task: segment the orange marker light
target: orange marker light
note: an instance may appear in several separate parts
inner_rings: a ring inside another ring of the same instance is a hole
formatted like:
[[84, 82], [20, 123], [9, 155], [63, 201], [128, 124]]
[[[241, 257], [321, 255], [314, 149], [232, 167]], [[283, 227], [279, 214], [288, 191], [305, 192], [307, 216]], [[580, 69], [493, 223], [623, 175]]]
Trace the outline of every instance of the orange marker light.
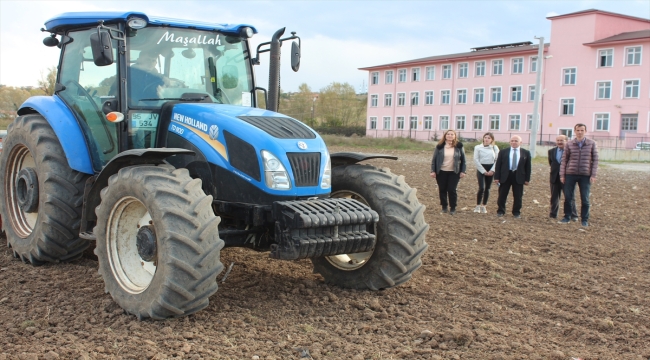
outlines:
[[123, 121], [124, 120], [124, 116], [122, 113], [118, 112], [111, 112], [107, 114], [106, 115], [106, 119], [109, 121], [114, 123]]

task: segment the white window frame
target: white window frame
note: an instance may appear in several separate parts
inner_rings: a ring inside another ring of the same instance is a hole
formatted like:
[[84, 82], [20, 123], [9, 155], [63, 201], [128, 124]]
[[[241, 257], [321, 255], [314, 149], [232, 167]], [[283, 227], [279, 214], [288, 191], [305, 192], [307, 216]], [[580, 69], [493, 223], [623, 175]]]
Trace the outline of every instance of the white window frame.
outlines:
[[[410, 130], [418, 130], [418, 116], [416, 115], [411, 115], [409, 119]], [[412, 126], [415, 124], [415, 127]]]
[[[399, 83], [403, 83], [407, 82], [408, 78], [408, 70], [405, 68], [401, 69], [398, 69], [397, 72], [398, 76], [397, 74], [398, 79], [397, 82]], [[402, 75], [404, 75], [404, 80], [400, 79], [402, 78]]]
[[415, 68], [411, 68], [411, 82], [419, 82], [421, 78], [421, 68], [419, 67], [413, 67]]
[[[624, 66], [640, 66], [642, 65], [643, 55], [643, 45], [637, 45], [633, 46], [628, 46], [624, 47]], [[628, 49], [632, 49], [633, 48], [640, 48], [639, 59], [639, 64], [629, 64], [628, 61]]]
[[[473, 88], [473, 104], [484, 104], [485, 102], [485, 88], [483, 87], [479, 87], [481, 88]], [[481, 98], [482, 101], [478, 102], [476, 101], [477, 91], [477, 90], [481, 90], [482, 91]]]
[[[491, 76], [503, 76], [504, 59], [494, 59], [492, 60], [491, 61]], [[501, 63], [500, 72], [501, 73], [497, 74], [494, 72], [495, 64], [496, 61], [500, 61]]]
[[370, 117], [370, 129], [372, 130], [376, 130], [377, 122], [377, 118], [376, 116], [374, 117]]
[[533, 95], [537, 96], [535, 89], [536, 91], [536, 85], [533, 84], [528, 86], [527, 101], [528, 102], [533, 102], [535, 101], [535, 97], [534, 99]]
[[[508, 114], [508, 130], [511, 131], [521, 131], [522, 129], [522, 123], [521, 114]], [[518, 116], [519, 120], [518, 127], [519, 128], [515, 129], [512, 127], [512, 121], [514, 116]]]
[[[503, 103], [502, 98], [503, 98], [503, 94], [502, 87], [500, 86], [493, 86], [495, 87], [490, 87], [490, 103]], [[499, 89], [499, 95], [500, 93], [499, 100], [500, 101], [493, 101], [493, 89]]]
[[[390, 116], [385, 116], [383, 117], [382, 118], [383, 126], [383, 130], [391, 130], [392, 120]], [[386, 127], [387, 121], [388, 123], [388, 127]]]
[[[391, 93], [385, 93], [384, 96], [384, 107], [392, 107], [393, 94]], [[389, 104], [388, 105], [385, 103], [389, 102]]]
[[[532, 127], [532, 113], [527, 113], [526, 116], [526, 127], [528, 131], [531, 131]], [[541, 128], [541, 122], [542, 121], [538, 122], [537, 130], [540, 130]], [[541, 120], [541, 117], [540, 118]]]
[[370, 97], [370, 107], [378, 107], [378, 94], [371, 94]]
[[[633, 79], [635, 78], [631, 79], [623, 79], [623, 87], [621, 97], [621, 99], [639, 99], [641, 95], [641, 79], [639, 78]], [[634, 97], [635, 96], [630, 97], [626, 97], [626, 82], [629, 81], [638, 81], [637, 90], [638, 96]]]
[[[610, 132], [611, 120], [611, 116], [610, 112], [598, 112], [594, 113], [594, 118], [593, 128], [596, 131]], [[598, 126], [598, 116], [601, 115], [607, 115], [607, 127], [606, 129], [600, 128]]]
[[[396, 98], [397, 96], [397, 99], [396, 106], [401, 107], [405, 106], [406, 93], [404, 92], [398, 92]], [[402, 95], [401, 97], [399, 96]]]
[[[529, 73], [536, 73], [539, 66], [537, 56], [530, 56], [529, 59]], [[533, 71], [533, 64], [535, 65], [535, 69]]]
[[[511, 67], [510, 68], [511, 74], [523, 74], [524, 72], [525, 64], [524, 57], [512, 57], [514, 58], [510, 58], [511, 63]], [[515, 60], [521, 60], [521, 63], [520, 72], [515, 72]]]
[[415, 92], [410, 92], [409, 97], [410, 105], [413, 106], [419, 106], [419, 92], [417, 91], [413, 91]]
[[427, 81], [431, 81], [435, 80], [435, 66], [429, 66], [425, 68], [426, 74], [426, 79]]
[[[439, 115], [439, 129], [442, 130], [448, 130], [450, 129], [449, 125], [449, 120], [450, 116], [448, 115]], [[442, 126], [443, 117], [444, 118], [446, 118], [447, 126], [445, 127]]]
[[[435, 103], [435, 91], [433, 90], [428, 90], [426, 91], [425, 92], [425, 106], [434, 105]], [[430, 98], [430, 102], [429, 100]]]
[[[509, 97], [509, 103], [519, 103], [523, 102], [523, 86], [521, 85], [512, 85], [510, 86], [509, 87], [510, 92]], [[513, 97], [514, 93], [513, 88], [519, 88], [518, 92], [519, 94], [519, 99], [517, 100], [513, 100]]]
[[394, 80], [394, 71], [392, 70], [386, 70], [384, 76], [385, 74], [385, 84], [392, 84]]
[[[469, 72], [469, 63], [467, 62], [463, 62], [465, 63], [458, 63], [458, 78], [468, 78]], [[464, 75], [466, 76], [461, 76], [462, 74], [462, 70], [464, 70]], [[461, 67], [465, 66], [464, 67], [464, 68]]]
[[[598, 80], [596, 81], [595, 82], [595, 100], [610, 100], [612, 99], [613, 81], [611, 80]], [[609, 83], [609, 97], [605, 97], [601, 98], [599, 96], [599, 88], [600, 90], [599, 84], [601, 84], [602, 83]]]
[[376, 72], [371, 72], [371, 85], [378, 85], [379, 83], [379, 73], [378, 71]]
[[[457, 88], [456, 104], [459, 105], [467, 104], [467, 88], [459, 88], [458, 90]], [[461, 91], [464, 92], [464, 102], [460, 102]]]
[[569, 141], [570, 140], [573, 138], [573, 128], [558, 128], [558, 135], [565, 135]]
[[424, 130], [433, 130], [433, 116], [431, 115], [426, 115], [424, 116], [423, 117], [423, 122]]
[[[499, 114], [488, 114], [488, 131], [500, 131], [501, 119], [501, 115]], [[493, 128], [492, 125], [492, 117], [494, 117], [494, 116], [498, 117], [498, 126], [497, 128]]]
[[[574, 67], [566, 67], [562, 68], [561, 74], [562, 74], [561, 82], [561, 86], [576, 86], [577, 84], [577, 78], [578, 74], [577, 67], [573, 66]], [[573, 70], [571, 69], [575, 70], [574, 79], [574, 83], [567, 83], [565, 82], [567, 74], [566, 73], [567, 70]]]
[[[440, 105], [450, 105], [451, 103], [451, 89], [441, 89], [441, 93], [440, 100], [441, 101]], [[443, 103], [444, 97], [444, 93], [447, 92], [447, 102], [445, 103]]]
[[[467, 119], [466, 115], [462, 114], [457, 114], [459, 115], [455, 115], [454, 128], [454, 130], [466, 130], [467, 126]], [[463, 127], [462, 128], [458, 127], [458, 124], [459, 118], [462, 118], [463, 123]]]
[[[610, 68], [614, 66], [615, 60], [615, 53], [614, 48], [600, 48], [602, 49], [597, 49], [597, 68]], [[612, 56], [611, 65], [607, 66], [601, 66], [601, 52], [604, 51], [608, 51], [606, 50], [610, 50], [612, 51], [611, 58]]]
[[[480, 61], [476, 61], [474, 62], [475, 66], [474, 65], [475, 71], [475, 77], [482, 77], [486, 76], [486, 61], [484, 60]], [[477, 69], [478, 71], [479, 66], [477, 65], [482, 64], [483, 75], [479, 75]]]
[[[444, 80], [448, 80], [453, 78], [453, 64], [443, 64], [442, 67], [442, 74], [441, 79]], [[449, 71], [449, 75], [447, 78], [445, 75], [446, 71], [444, 70], [448, 69]]]
[[[405, 126], [405, 116], [396, 116], [396, 130], [403, 130], [405, 129], [404, 124]], [[401, 122], [401, 127], [400, 125]]]
[[[576, 110], [576, 98], [573, 98], [570, 97], [566, 98], [560, 98], [559, 101], [560, 108], [559, 111], [559, 115], [564, 117], [567, 116], [575, 116]], [[572, 107], [572, 113], [570, 114], [564, 114], [563, 111], [564, 104], [564, 100], [573, 100]]]
[[[472, 117], [472, 130], [477, 131], [482, 131], [483, 129], [484, 122], [484, 118], [482, 114], [473, 114]], [[476, 127], [476, 119], [474, 118], [479, 117], [480, 117], [480, 121], [481, 127], [479, 128]]]

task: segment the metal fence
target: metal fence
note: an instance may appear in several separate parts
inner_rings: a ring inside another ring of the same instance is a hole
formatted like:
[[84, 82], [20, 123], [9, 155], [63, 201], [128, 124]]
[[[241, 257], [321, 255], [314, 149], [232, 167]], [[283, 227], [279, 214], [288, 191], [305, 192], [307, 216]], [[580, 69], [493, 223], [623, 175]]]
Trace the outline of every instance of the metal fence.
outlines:
[[[600, 136], [587, 133], [586, 137], [596, 141], [600, 149], [612, 149], [631, 150], [637, 148], [637, 144], [643, 150], [650, 150], [650, 136], [636, 136], [629, 134], [624, 137], [612, 136]], [[384, 138], [389, 137], [403, 137], [421, 141], [437, 141], [441, 139], [445, 131], [437, 130], [425, 131], [393, 130], [387, 130], [367, 129], [366, 135], [372, 137]], [[531, 143], [531, 134], [527, 132], [498, 132], [492, 132], [495, 137], [495, 141], [504, 142], [508, 142], [512, 136], [517, 135], [522, 138], [522, 143], [527, 145]], [[466, 142], [477, 141], [481, 141], [485, 131], [476, 132], [468, 131], [456, 131], [459, 138]], [[537, 139], [537, 145], [551, 146], [555, 146], [555, 140], [558, 134], [538, 134]]]

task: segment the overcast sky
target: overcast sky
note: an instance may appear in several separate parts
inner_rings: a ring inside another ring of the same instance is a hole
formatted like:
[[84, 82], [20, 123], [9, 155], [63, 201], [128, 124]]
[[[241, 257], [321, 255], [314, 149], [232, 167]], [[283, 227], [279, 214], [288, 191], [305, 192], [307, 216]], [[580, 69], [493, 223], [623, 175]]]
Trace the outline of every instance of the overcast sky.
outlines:
[[[48, 34], [40, 32], [45, 21], [63, 12], [74, 11], [138, 11], [157, 16], [221, 23], [245, 23], [255, 26], [259, 33], [252, 38], [252, 45], [269, 40], [273, 33], [282, 26], [287, 28], [286, 35], [295, 30], [302, 39], [302, 56], [300, 72], [292, 73], [286, 45], [282, 65], [282, 87], [284, 91], [296, 91], [301, 83], [307, 83], [315, 92], [333, 82], [348, 82], [360, 93], [367, 84], [367, 73], [357, 68], [431, 56], [468, 51], [473, 47], [524, 41], [535, 41], [534, 36], [544, 36], [548, 43], [550, 36], [550, 22], [547, 16], [589, 9], [597, 9], [650, 19], [650, 0], [582, 1], [531, 1], [527, 0], [505, 1], [236, 1], [163, 0], [151, 1], [14, 1], [0, 0], [0, 84], [12, 86], [34, 86], [47, 68], [58, 64], [59, 48], [46, 48], [41, 41]], [[262, 54], [262, 65], [255, 68], [258, 86], [266, 87], [268, 82], [268, 54]]]

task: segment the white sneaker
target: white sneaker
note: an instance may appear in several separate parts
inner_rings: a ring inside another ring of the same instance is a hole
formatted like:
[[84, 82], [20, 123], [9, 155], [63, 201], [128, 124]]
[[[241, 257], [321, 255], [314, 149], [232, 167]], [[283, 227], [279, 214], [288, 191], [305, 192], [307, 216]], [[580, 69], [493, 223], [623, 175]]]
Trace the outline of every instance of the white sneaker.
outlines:
[[480, 213], [486, 214], [487, 212], [486, 206], [481, 206]]
[[478, 213], [482, 212], [481, 211], [481, 207], [482, 206], [478, 205], [474, 208], [473, 212]]

